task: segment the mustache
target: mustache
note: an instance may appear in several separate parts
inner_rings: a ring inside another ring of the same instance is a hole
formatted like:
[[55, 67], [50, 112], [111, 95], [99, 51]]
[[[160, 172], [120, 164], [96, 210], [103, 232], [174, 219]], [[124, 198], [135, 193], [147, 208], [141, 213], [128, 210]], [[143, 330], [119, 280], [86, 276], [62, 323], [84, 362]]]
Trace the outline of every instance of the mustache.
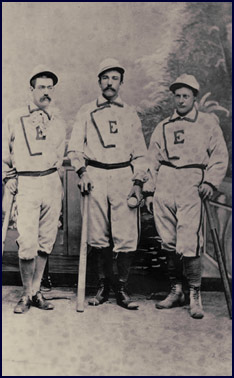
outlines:
[[113, 90], [111, 91], [116, 92], [116, 90], [110, 86], [107, 86], [104, 90], [104, 91], [109, 90]]
[[51, 98], [49, 96], [45, 95], [44, 96], [40, 98], [40, 102], [42, 102], [46, 99], [49, 99], [47, 100], [51, 101]]

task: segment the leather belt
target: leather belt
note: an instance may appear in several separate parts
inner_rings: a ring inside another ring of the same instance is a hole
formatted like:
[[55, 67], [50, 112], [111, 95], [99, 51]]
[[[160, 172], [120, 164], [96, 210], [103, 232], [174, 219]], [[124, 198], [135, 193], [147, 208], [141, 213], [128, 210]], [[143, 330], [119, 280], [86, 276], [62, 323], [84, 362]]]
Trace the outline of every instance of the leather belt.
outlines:
[[200, 164], [192, 164], [181, 166], [176, 166], [174, 165], [170, 162], [164, 161], [160, 161], [161, 165], [163, 165], [171, 167], [176, 169], [191, 168], [199, 168], [203, 170], [206, 169], [206, 165]]
[[129, 166], [131, 166], [131, 162], [129, 161], [124, 162], [116, 163], [109, 164], [100, 162], [93, 160], [87, 160], [86, 163], [87, 167], [88, 165], [90, 166], [98, 168], [107, 169], [114, 169], [123, 168]]
[[53, 173], [58, 170], [56, 169], [58, 168], [50, 168], [50, 169], [43, 171], [23, 171], [17, 172], [18, 176], [32, 176], [36, 177], [48, 175]]

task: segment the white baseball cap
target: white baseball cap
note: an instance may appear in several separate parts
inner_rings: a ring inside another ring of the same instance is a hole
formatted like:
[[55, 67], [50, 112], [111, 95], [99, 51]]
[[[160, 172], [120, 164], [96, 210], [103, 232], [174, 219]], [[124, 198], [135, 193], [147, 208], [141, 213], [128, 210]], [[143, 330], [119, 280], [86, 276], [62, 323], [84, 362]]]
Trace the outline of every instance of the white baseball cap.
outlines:
[[195, 91], [199, 92], [200, 87], [199, 84], [196, 79], [193, 75], [183, 74], [177, 78], [170, 86], [169, 89], [173, 92], [177, 89], [182, 87], [185, 86], [190, 87], [190, 88], [195, 90]]
[[40, 64], [35, 67], [32, 72], [29, 79], [31, 85], [32, 80], [37, 78], [38, 77], [43, 75], [44, 74], [49, 77], [52, 78], [53, 82], [53, 85], [56, 85], [58, 81], [58, 78], [56, 74], [48, 67], [44, 65]]
[[125, 68], [115, 59], [111, 58], [107, 58], [100, 63], [98, 72], [98, 76], [99, 76], [104, 72], [111, 69], [113, 70], [115, 69], [119, 71], [123, 74], [125, 72]]

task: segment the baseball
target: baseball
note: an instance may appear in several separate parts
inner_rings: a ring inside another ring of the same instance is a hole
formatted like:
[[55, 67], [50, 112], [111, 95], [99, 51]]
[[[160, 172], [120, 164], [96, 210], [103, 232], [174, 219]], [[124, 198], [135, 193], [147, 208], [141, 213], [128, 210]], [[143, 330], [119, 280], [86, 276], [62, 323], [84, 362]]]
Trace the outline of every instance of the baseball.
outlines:
[[131, 197], [126, 201], [128, 202], [128, 206], [131, 208], [133, 208], [137, 206], [138, 205], [138, 201], [136, 197]]

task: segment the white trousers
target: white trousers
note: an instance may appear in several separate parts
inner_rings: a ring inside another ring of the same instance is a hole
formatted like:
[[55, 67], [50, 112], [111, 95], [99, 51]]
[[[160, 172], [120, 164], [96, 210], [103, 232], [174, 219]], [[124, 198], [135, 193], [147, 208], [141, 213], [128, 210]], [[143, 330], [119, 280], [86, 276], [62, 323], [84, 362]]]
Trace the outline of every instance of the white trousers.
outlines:
[[45, 176], [34, 177], [30, 176], [19, 176], [18, 183], [18, 193], [16, 198], [18, 214], [17, 219], [17, 228], [19, 235], [17, 242], [19, 246], [19, 258], [24, 259], [33, 259], [37, 254], [38, 250], [42, 251], [48, 254], [51, 252], [57, 236], [58, 224], [61, 209], [62, 191], [62, 187], [58, 172], [53, 173]]
[[127, 197], [133, 185], [132, 177], [133, 177], [131, 167], [120, 168], [107, 170], [94, 167], [88, 166], [87, 171], [94, 184], [94, 188], [88, 196], [88, 242], [92, 247], [103, 248], [110, 246], [111, 237], [114, 245], [113, 252], [125, 252], [136, 251], [140, 232], [139, 227], [139, 209], [130, 209], [127, 204]]
[[201, 169], [197, 168], [189, 168], [177, 169], [166, 166], [161, 166], [158, 175], [156, 185], [156, 189], [154, 197], [154, 213], [156, 228], [163, 242], [162, 247], [167, 250], [175, 250], [180, 254], [189, 257], [199, 256], [203, 243], [202, 227], [203, 213], [203, 208], [201, 199], [198, 192], [198, 188], [203, 178], [203, 173]]

